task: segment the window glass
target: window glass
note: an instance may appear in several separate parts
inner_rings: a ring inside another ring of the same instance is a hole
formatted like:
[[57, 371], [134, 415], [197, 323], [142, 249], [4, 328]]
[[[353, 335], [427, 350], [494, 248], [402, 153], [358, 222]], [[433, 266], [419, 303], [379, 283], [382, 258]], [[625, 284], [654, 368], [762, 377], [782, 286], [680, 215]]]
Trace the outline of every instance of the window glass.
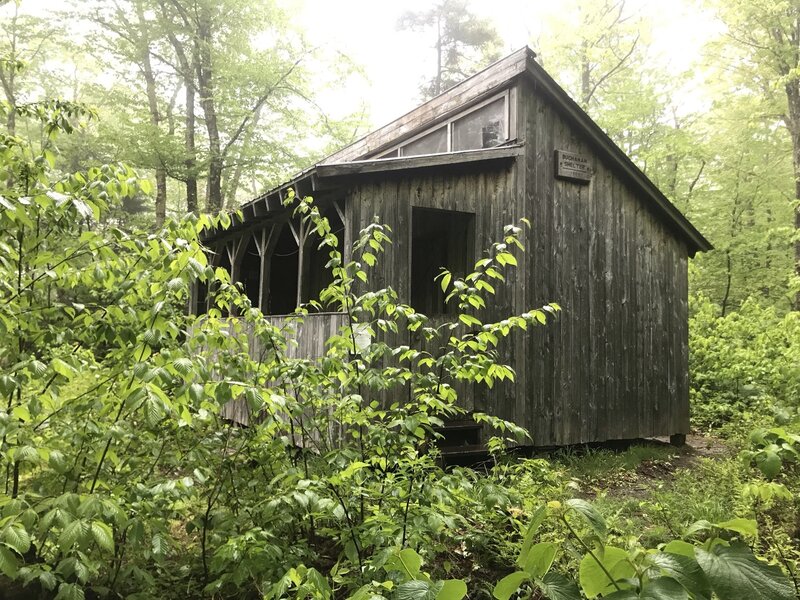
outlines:
[[410, 156], [414, 155], [442, 153], [447, 152], [447, 127], [444, 126], [426, 135], [403, 146], [402, 152], [404, 156]]
[[487, 148], [497, 146], [505, 141], [506, 120], [505, 99], [500, 98], [482, 107], [455, 121], [453, 125], [453, 151]]

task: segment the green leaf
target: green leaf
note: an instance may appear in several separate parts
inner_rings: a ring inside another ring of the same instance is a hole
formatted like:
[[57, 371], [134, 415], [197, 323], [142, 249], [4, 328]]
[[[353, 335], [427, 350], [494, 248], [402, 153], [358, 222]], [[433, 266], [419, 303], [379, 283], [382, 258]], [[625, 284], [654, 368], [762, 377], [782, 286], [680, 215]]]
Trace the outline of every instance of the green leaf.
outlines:
[[547, 515], [547, 507], [542, 504], [534, 513], [531, 519], [531, 521], [525, 533], [522, 544], [519, 557], [517, 562], [519, 566], [522, 566], [523, 558], [528, 552], [533, 543], [533, 539], [539, 528], [543, 522]]
[[666, 577], [658, 577], [647, 582], [644, 586], [639, 596], [640, 600], [689, 600], [689, 596], [685, 588], [673, 578], [664, 576]]
[[588, 502], [581, 499], [571, 499], [566, 501], [566, 505], [580, 514], [588, 521], [593, 530], [602, 541], [607, 537], [607, 527], [604, 517]]
[[713, 524], [706, 520], [698, 520], [689, 525], [685, 531], [683, 535], [686, 537], [692, 536], [697, 533], [707, 531], [713, 528]]
[[112, 553], [114, 549], [114, 542], [112, 529], [105, 523], [98, 521], [93, 521], [91, 524], [91, 534], [96, 543], [102, 548]]
[[549, 600], [581, 600], [581, 594], [575, 581], [560, 573], [550, 572], [538, 583], [540, 589]]
[[27, 422], [30, 421], [30, 413], [28, 407], [23, 405], [13, 407], [12, 412], [12, 416], [17, 419], [23, 422]]
[[443, 586], [441, 583], [436, 584], [423, 580], [413, 580], [400, 584], [396, 589], [395, 600], [436, 600], [438, 594]]
[[11, 548], [21, 555], [25, 554], [30, 549], [31, 543], [31, 539], [29, 534], [25, 528], [21, 523], [15, 523], [8, 526], [2, 531], [2, 541]]
[[18, 561], [16, 555], [8, 548], [6, 546], [0, 545], [0, 572], [10, 579], [14, 579], [18, 571]]
[[516, 571], [502, 578], [496, 585], [493, 591], [493, 596], [498, 600], [508, 600], [519, 588], [522, 583], [530, 580], [530, 576], [525, 571]]
[[626, 589], [624, 590], [619, 590], [607, 595], [602, 596], [604, 600], [639, 600], [639, 596], [634, 590], [630, 589]]
[[82, 588], [75, 584], [69, 583], [62, 583], [59, 588], [59, 591], [54, 600], [85, 600], [84, 592]]
[[[410, 548], [406, 548], [389, 557], [383, 567], [388, 571], [398, 571], [404, 574], [410, 579], [417, 579], [419, 575], [422, 563], [422, 559], [417, 552]], [[365, 462], [360, 464], [365, 466]]]
[[193, 365], [191, 359], [184, 357], [176, 359], [177, 360], [173, 361], [173, 365], [176, 371], [182, 375], [186, 375], [191, 372]]
[[755, 557], [748, 547], [742, 544], [736, 544], [729, 547], [718, 545], [710, 552], [697, 547], [696, 551], [697, 561], [707, 576], [715, 593], [723, 600], [793, 600], [795, 597], [793, 589], [788, 579], [779, 567], [762, 562]]
[[764, 451], [756, 460], [756, 464], [765, 476], [771, 479], [777, 476], [780, 472], [782, 465], [782, 461], [779, 455], [774, 452]]
[[450, 283], [452, 276], [453, 275], [449, 272], [444, 272], [440, 283], [442, 291], [445, 292]]
[[736, 532], [746, 536], [754, 537], [758, 534], [756, 521], [751, 519], [736, 518], [723, 522], [714, 524], [716, 527]]
[[681, 555], [693, 559], [695, 558], [695, 546], [682, 540], [674, 540], [665, 545], [663, 549], [666, 553]]
[[546, 542], [542, 542], [532, 546], [524, 560], [523, 569], [533, 578], [542, 578], [549, 570], [555, 558], [557, 547], [556, 543]]
[[78, 198], [72, 198], [72, 203], [79, 215], [84, 218], [88, 218], [92, 217], [93, 213], [91, 209], [86, 202]]
[[51, 365], [55, 373], [61, 375], [67, 379], [71, 379], [75, 375], [75, 370], [68, 364], [60, 358], [54, 358]]
[[190, 385], [188, 390], [189, 396], [194, 402], [198, 403], [203, 399], [204, 395], [204, 386], [197, 383], [195, 383]]
[[84, 521], [79, 519], [67, 524], [59, 537], [58, 544], [60, 549], [63, 553], [67, 553], [73, 546], [82, 541], [86, 534]]
[[694, 548], [691, 547], [692, 556], [688, 556], [682, 553], [662, 552], [655, 553], [650, 556], [651, 562], [665, 574], [676, 580], [695, 596], [711, 597], [710, 585], [702, 569], [694, 558]]
[[[604, 571], [593, 557], [587, 553], [581, 561], [579, 568], [579, 577], [581, 586], [586, 596], [590, 598], [611, 593], [617, 589]], [[600, 560], [608, 573], [616, 582], [635, 576], [635, 569], [629, 561], [628, 553], [623, 549], [610, 546], [599, 548], [593, 552], [599, 561]]]
[[455, 579], [442, 581], [442, 587], [436, 596], [436, 600], [461, 600], [467, 595], [467, 588], [466, 584], [463, 580]]
[[44, 589], [49, 591], [55, 589], [57, 584], [57, 580], [55, 576], [52, 572], [48, 571], [41, 571], [38, 575], [39, 581]]
[[[351, 478], [365, 468], [369, 466], [367, 463], [360, 461], [354, 461], [338, 474], [338, 478], [343, 481]], [[399, 553], [402, 561], [402, 556], [408, 556], [407, 552], [413, 552], [418, 559], [419, 557], [412, 549], [405, 549]]]

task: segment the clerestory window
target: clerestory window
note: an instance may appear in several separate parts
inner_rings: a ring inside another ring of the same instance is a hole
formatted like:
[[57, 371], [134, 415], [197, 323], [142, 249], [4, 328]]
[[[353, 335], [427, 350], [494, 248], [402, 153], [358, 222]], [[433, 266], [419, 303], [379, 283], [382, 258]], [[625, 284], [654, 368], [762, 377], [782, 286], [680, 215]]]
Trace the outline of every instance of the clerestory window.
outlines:
[[443, 123], [438, 124], [399, 144], [378, 154], [375, 158], [395, 158], [399, 157], [462, 151], [495, 147], [504, 143], [510, 139], [509, 124], [509, 113], [510, 107], [508, 91], [463, 111]]

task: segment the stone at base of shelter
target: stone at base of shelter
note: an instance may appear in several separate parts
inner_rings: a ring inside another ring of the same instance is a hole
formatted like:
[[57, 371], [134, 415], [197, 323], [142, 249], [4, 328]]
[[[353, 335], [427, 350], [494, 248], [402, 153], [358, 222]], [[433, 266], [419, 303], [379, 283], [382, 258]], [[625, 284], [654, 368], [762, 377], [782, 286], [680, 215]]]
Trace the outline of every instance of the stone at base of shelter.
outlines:
[[686, 434], [674, 434], [670, 436], [670, 444], [677, 447], [683, 447], [686, 443]]

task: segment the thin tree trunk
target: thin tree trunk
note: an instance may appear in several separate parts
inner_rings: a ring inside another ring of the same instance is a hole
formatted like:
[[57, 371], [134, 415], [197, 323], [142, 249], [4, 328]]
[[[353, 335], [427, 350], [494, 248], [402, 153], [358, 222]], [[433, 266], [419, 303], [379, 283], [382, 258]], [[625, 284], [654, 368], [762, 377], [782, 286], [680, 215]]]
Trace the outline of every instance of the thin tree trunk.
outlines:
[[441, 13], [437, 17], [437, 42], [436, 46], [437, 52], [437, 71], [435, 83], [435, 87], [433, 96], [438, 96], [441, 92], [442, 70], [442, 44], [441, 21]]
[[7, 131], [10, 136], [16, 136], [16, 104], [15, 99], [11, 96], [7, 96], [9, 104], [9, 111], [7, 117]]
[[187, 76], [185, 79], [186, 93], [185, 147], [187, 156], [185, 160], [186, 174], [186, 203], [187, 212], [192, 213], [198, 213], [198, 192], [196, 166], [195, 119], [195, 96], [194, 79]]
[[[149, 41], [145, 35], [150, 26], [146, 21], [141, 3], [137, 3], [136, 7], [139, 26], [140, 57], [142, 70], [145, 81], [151, 123], [157, 131], [162, 120], [158, 106], [155, 78], [150, 57]], [[161, 226], [165, 219], [167, 186], [165, 168], [160, 164], [155, 167], [156, 188], [155, 213], [156, 226]]]
[[232, 208], [235, 206], [237, 193], [240, 183], [243, 167], [244, 150], [250, 145], [258, 123], [263, 106], [262, 103], [256, 110], [246, 130], [240, 146], [236, 163], [233, 174], [228, 181], [225, 188], [226, 208]]
[[588, 106], [592, 96], [591, 73], [591, 66], [588, 55], [588, 42], [584, 40], [582, 44], [581, 65], [581, 97], [582, 105], [585, 110]]
[[203, 110], [209, 143], [209, 162], [206, 199], [206, 208], [210, 213], [219, 213], [223, 207], [221, 184], [223, 164], [214, 95], [213, 70], [211, 50], [211, 27], [206, 15], [201, 14], [198, 18], [198, 39], [199, 47], [198, 54], [197, 77], [200, 96], [200, 104]]
[[[793, 80], [785, 86], [788, 103], [788, 119], [786, 119], [792, 144], [795, 191], [794, 225], [796, 237], [794, 243], [795, 275], [800, 279], [800, 82]], [[795, 296], [793, 307], [794, 311], [800, 311], [800, 291]]]
[[9, 26], [11, 50], [7, 57], [8, 61], [6, 65], [0, 64], [0, 82], [3, 88], [9, 108], [6, 122], [8, 135], [12, 136], [16, 136], [16, 96], [15, 81], [16, 75], [14, 62], [17, 58], [16, 47], [17, 17], [18, 17], [19, 5], [17, 4], [15, 10], [10, 27]]
[[[186, 156], [184, 163], [186, 171], [184, 180], [186, 188], [186, 209], [188, 213], [198, 213], [198, 192], [196, 166], [196, 146], [195, 137], [196, 117], [195, 113], [196, 91], [195, 75], [199, 70], [198, 43], [192, 43], [192, 61], [189, 61], [184, 45], [172, 31], [167, 31], [167, 35], [175, 51], [178, 60], [185, 89], [185, 101], [186, 107], [184, 145]], [[170, 19], [164, 0], [159, 0], [165, 22]], [[184, 13], [178, 13], [187, 29], [189, 24]]]
[[721, 316], [726, 317], [732, 282], [732, 263], [730, 249], [726, 249], [725, 253], [726, 259], [726, 281], [724, 294], [721, 303]]

